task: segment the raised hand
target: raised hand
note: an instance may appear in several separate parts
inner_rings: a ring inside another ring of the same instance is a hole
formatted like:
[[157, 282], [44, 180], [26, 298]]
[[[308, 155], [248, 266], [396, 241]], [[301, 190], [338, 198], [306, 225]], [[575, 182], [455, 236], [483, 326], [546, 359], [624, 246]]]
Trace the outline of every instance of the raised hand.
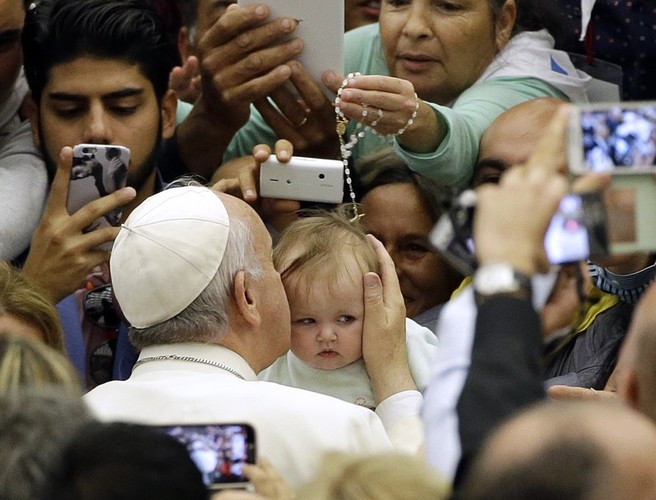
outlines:
[[49, 295], [53, 302], [57, 302], [81, 287], [86, 277], [94, 267], [109, 260], [110, 252], [97, 248], [104, 243], [112, 242], [120, 230], [116, 227], [105, 227], [85, 233], [84, 229], [91, 225], [96, 219], [111, 211], [132, 201], [137, 194], [132, 187], [123, 188], [89, 203], [73, 214], [69, 214], [66, 207], [72, 164], [72, 149], [66, 146], [62, 150], [48, 200], [41, 222], [33, 236], [30, 249], [23, 271], [27, 278], [41, 285]]

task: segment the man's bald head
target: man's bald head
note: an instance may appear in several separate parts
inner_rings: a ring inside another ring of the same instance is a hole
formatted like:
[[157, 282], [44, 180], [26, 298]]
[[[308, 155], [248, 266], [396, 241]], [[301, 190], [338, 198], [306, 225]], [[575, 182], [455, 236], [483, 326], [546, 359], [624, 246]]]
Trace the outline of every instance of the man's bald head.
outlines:
[[542, 498], [652, 498], [656, 491], [656, 464], [652, 461], [656, 448], [656, 428], [653, 423], [639, 413], [616, 403], [584, 402], [562, 402], [546, 401], [532, 407], [504, 423], [493, 433], [484, 446], [467, 479], [463, 497], [468, 499], [501, 498], [532, 498], [538, 494]]
[[485, 132], [481, 140], [479, 148], [479, 158], [475, 170], [473, 182], [474, 187], [484, 182], [496, 182], [501, 172], [511, 166], [525, 163], [531, 154], [542, 134], [553, 117], [556, 111], [565, 102], [555, 98], [538, 98], [521, 103], [500, 114]]
[[656, 422], [656, 313], [656, 284], [652, 284], [642, 297], [634, 313], [633, 319], [618, 361], [618, 392], [621, 399], [625, 402], [643, 413]]

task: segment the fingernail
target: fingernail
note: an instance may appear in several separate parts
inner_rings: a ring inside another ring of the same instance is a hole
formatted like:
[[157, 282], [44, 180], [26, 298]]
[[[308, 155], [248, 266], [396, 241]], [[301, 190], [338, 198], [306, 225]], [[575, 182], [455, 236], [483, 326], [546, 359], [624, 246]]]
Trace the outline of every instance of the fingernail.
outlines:
[[364, 282], [365, 286], [370, 287], [375, 287], [378, 283], [378, 281], [376, 275], [370, 274], [366, 274], [364, 277]]
[[289, 155], [288, 151], [284, 150], [278, 153], [278, 157], [281, 159], [289, 159], [290, 155]]
[[264, 16], [266, 12], [264, 7], [259, 6], [259, 7], [256, 8], [255, 12], [258, 17], [260, 17]]

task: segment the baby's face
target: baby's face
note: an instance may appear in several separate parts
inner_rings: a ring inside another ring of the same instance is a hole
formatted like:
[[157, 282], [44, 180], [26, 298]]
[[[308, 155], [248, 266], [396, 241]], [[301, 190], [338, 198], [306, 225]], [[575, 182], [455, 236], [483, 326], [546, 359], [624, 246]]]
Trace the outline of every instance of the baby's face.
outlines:
[[328, 287], [328, 280], [316, 280], [311, 283], [300, 283], [292, 275], [284, 280], [291, 312], [291, 350], [299, 359], [312, 368], [330, 370], [341, 368], [362, 358], [362, 335], [364, 310], [362, 281], [357, 283], [349, 279], [337, 279], [332, 281]]

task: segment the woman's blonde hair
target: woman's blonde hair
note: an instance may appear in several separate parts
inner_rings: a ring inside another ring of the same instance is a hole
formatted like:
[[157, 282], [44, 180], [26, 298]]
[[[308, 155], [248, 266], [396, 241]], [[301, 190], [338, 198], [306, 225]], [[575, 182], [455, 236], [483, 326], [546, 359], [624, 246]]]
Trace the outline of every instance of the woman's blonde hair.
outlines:
[[50, 347], [36, 340], [18, 335], [6, 334], [0, 334], [0, 395], [6, 395], [15, 393], [27, 387], [50, 385], [61, 385], [72, 389], [81, 391], [81, 381], [76, 371], [64, 355]]
[[447, 481], [417, 457], [397, 452], [366, 456], [355, 456], [338, 453], [327, 454], [315, 478], [299, 491], [298, 498], [310, 498], [314, 500], [421, 500], [428, 499], [437, 500], [449, 498], [450, 487]]
[[[37, 328], [42, 334], [42, 338], [46, 345], [60, 352], [65, 353], [62, 328], [58, 314], [55, 307], [40, 288], [23, 277], [19, 271], [6, 262], [0, 262], [0, 316], [12, 316]], [[18, 333], [16, 332], [1, 332], [0, 333]]]

